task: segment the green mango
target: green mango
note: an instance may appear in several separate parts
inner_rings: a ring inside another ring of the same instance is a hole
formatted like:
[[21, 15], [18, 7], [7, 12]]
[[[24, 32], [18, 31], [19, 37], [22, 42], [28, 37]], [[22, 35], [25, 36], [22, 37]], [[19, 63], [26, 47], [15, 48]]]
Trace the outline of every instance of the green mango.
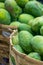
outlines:
[[40, 33], [43, 37], [43, 25], [40, 29]]
[[13, 21], [10, 25], [10, 26], [14, 26], [18, 28], [21, 23], [18, 21]]
[[18, 6], [15, 0], [6, 0], [5, 2], [5, 6], [6, 8], [12, 16], [13, 18], [17, 19], [20, 14], [22, 13], [22, 9]]
[[32, 25], [32, 30], [37, 33], [41, 32], [40, 31], [41, 26], [43, 26], [43, 16], [39, 17], [38, 17], [33, 20]]
[[32, 31], [30, 26], [24, 23], [21, 23], [18, 28], [19, 30], [20, 31], [25, 30], [30, 32], [31, 34]]
[[35, 18], [31, 20], [28, 22], [28, 25], [32, 27], [32, 24]]
[[22, 48], [23, 48], [26, 53], [32, 52], [32, 50], [30, 42], [33, 37], [33, 36], [30, 32], [26, 31], [20, 31], [18, 36], [19, 38], [19, 42], [21, 43], [19, 43]]
[[31, 41], [31, 43], [33, 50], [41, 55], [43, 55], [43, 36], [37, 35], [33, 37]]
[[9, 12], [7, 10], [0, 8], [0, 24], [2, 24], [9, 25], [11, 21], [11, 18]]
[[16, 65], [14, 57], [11, 55], [10, 56], [11, 60], [13, 65]]
[[12, 37], [12, 44], [14, 45], [19, 44], [19, 40], [18, 35], [19, 34], [15, 35]]
[[19, 6], [23, 8], [29, 0], [15, 0]]
[[30, 14], [34, 16], [34, 17], [38, 17], [43, 15], [43, 8], [42, 4], [37, 1], [29, 1], [25, 6], [24, 10], [25, 12]]
[[35, 18], [31, 15], [29, 14], [22, 14], [19, 16], [19, 21], [22, 23], [26, 23], [27, 25], [29, 21]]
[[22, 53], [24, 53], [23, 49], [19, 46], [21, 45], [15, 45], [14, 48], [18, 51]]
[[28, 57], [38, 60], [41, 60], [41, 55], [40, 57], [39, 53], [35, 52], [32, 52], [28, 54]]

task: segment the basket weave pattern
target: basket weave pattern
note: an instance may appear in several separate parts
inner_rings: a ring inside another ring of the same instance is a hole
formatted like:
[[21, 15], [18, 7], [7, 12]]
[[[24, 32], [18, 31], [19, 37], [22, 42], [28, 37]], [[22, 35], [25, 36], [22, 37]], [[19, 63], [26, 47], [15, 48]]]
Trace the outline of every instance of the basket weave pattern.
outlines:
[[11, 34], [10, 39], [11, 47], [11, 51], [10, 51], [15, 60], [16, 64], [17, 65], [43, 65], [43, 62], [41, 61], [36, 60], [29, 57], [27, 57], [27, 55], [19, 52], [13, 47], [12, 42], [12, 38], [15, 33], [17, 33], [17, 31], [13, 30], [15, 31]]
[[8, 39], [2, 34], [4, 30], [6, 33], [6, 30], [0, 27], [0, 64], [9, 65], [9, 60], [8, 61], [7, 63], [3, 58], [10, 59], [9, 58], [10, 56], [10, 44]]
[[[12, 65], [10, 62], [10, 50], [11, 46], [10, 43], [9, 38], [10, 34], [14, 31], [11, 29], [16, 29], [16, 27], [12, 27], [7, 25], [0, 24], [0, 65], [3, 65], [1, 64], [6, 65]], [[7, 63], [3, 58], [5, 58], [9, 59]]]

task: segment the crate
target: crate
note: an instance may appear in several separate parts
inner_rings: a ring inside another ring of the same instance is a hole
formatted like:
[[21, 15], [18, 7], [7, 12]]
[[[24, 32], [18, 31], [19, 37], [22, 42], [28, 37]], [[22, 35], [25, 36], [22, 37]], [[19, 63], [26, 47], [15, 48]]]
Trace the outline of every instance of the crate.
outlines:
[[13, 31], [13, 29], [16, 29], [16, 27], [12, 27], [7, 25], [4, 25], [0, 24], [0, 65], [12, 65], [10, 62], [10, 51], [11, 45], [9, 40], [11, 39], [9, 37], [10, 35]]
[[11, 35], [10, 38], [11, 48], [10, 52], [13, 54], [10, 54], [14, 57], [16, 64], [17, 65], [43, 65], [43, 62], [38, 60], [36, 60], [27, 56], [27, 55], [19, 52], [14, 48], [12, 44], [12, 39], [11, 41], [12, 37], [18, 32], [15, 30], [14, 31]]

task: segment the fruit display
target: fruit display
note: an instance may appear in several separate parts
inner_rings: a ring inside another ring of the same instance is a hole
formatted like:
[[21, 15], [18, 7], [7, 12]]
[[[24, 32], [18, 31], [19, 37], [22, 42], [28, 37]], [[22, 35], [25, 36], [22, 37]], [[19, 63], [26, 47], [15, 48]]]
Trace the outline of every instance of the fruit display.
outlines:
[[32, 27], [24, 23], [23, 23], [19, 25], [18, 29], [19, 31], [26, 30], [32, 33], [31, 28]]
[[32, 1], [28, 2], [25, 6], [25, 12], [32, 15], [36, 17], [38, 16], [42, 16], [43, 14], [43, 8], [42, 4], [36, 1]]
[[43, 36], [37, 35], [36, 37], [35, 35], [31, 41], [31, 44], [34, 51], [37, 52], [41, 55], [43, 55]]
[[40, 29], [40, 33], [43, 37], [43, 25]]
[[32, 26], [33, 32], [34, 30], [37, 34], [39, 31], [41, 26], [43, 26], [43, 17], [42, 16], [40, 17], [35, 18], [33, 22], [32, 21]]
[[29, 14], [22, 14], [19, 16], [19, 21], [22, 23], [26, 23], [27, 25], [29, 21], [35, 18], [31, 15]]
[[29, 0], [15, 0], [20, 7], [24, 7], [25, 5]]
[[30, 52], [32, 53], [28, 54], [29, 57], [34, 58], [37, 60], [37, 59], [40, 60], [41, 60], [41, 58], [39, 54], [35, 52]]
[[13, 63], [13, 65], [17, 65], [15, 63], [15, 60], [13, 56], [11, 54], [10, 56], [11, 60]]
[[10, 25], [10, 26], [14, 26], [19, 27], [21, 23], [18, 21], [13, 21]]
[[14, 48], [18, 50], [16, 51], [18, 51], [22, 53], [24, 53], [24, 52], [20, 46], [21, 45], [14, 45]]
[[0, 8], [0, 24], [10, 24], [11, 20], [11, 18], [9, 12], [7, 10], [3, 9]]
[[[43, 61], [43, 4], [36, 0], [0, 0], [0, 24], [9, 25], [9, 26], [13, 26], [17, 27], [18, 30], [16, 34], [15, 33], [13, 37], [12, 35], [12, 43], [15, 49], [19, 52], [23, 54], [25, 54], [29, 57], [34, 58], [32, 59]], [[11, 56], [11, 58], [14, 64], [14, 60]]]
[[19, 44], [18, 34], [12, 37], [12, 41], [13, 45]]
[[[20, 43], [19, 43], [22, 48], [23, 48], [26, 53], [28, 53], [32, 51], [30, 42], [33, 37], [33, 35], [27, 31], [20, 31], [19, 36], [18, 34], [19, 40]], [[29, 48], [29, 49], [28, 50], [28, 48]]]
[[15, 0], [6, 0], [5, 3], [5, 7], [9, 12], [12, 16], [12, 17], [17, 18], [18, 18], [18, 16], [22, 13], [22, 9], [18, 6]]

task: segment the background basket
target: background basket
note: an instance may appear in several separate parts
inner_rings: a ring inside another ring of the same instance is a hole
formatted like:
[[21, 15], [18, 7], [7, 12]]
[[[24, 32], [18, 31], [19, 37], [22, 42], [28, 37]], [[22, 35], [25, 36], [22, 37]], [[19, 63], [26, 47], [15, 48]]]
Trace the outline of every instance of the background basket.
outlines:
[[43, 65], [43, 62], [38, 60], [33, 59], [29, 57], [27, 57], [27, 55], [19, 52], [14, 48], [12, 44], [12, 40], [11, 40], [13, 35], [18, 32], [15, 30], [14, 31], [11, 35], [10, 38], [11, 47], [11, 51], [10, 51], [15, 60], [16, 64], [17, 65]]
[[0, 65], [12, 65], [10, 62], [10, 49], [11, 47], [9, 39], [10, 34], [14, 31], [12, 30], [17, 28], [16, 27], [12, 27], [7, 25], [4, 25], [0, 24]]

